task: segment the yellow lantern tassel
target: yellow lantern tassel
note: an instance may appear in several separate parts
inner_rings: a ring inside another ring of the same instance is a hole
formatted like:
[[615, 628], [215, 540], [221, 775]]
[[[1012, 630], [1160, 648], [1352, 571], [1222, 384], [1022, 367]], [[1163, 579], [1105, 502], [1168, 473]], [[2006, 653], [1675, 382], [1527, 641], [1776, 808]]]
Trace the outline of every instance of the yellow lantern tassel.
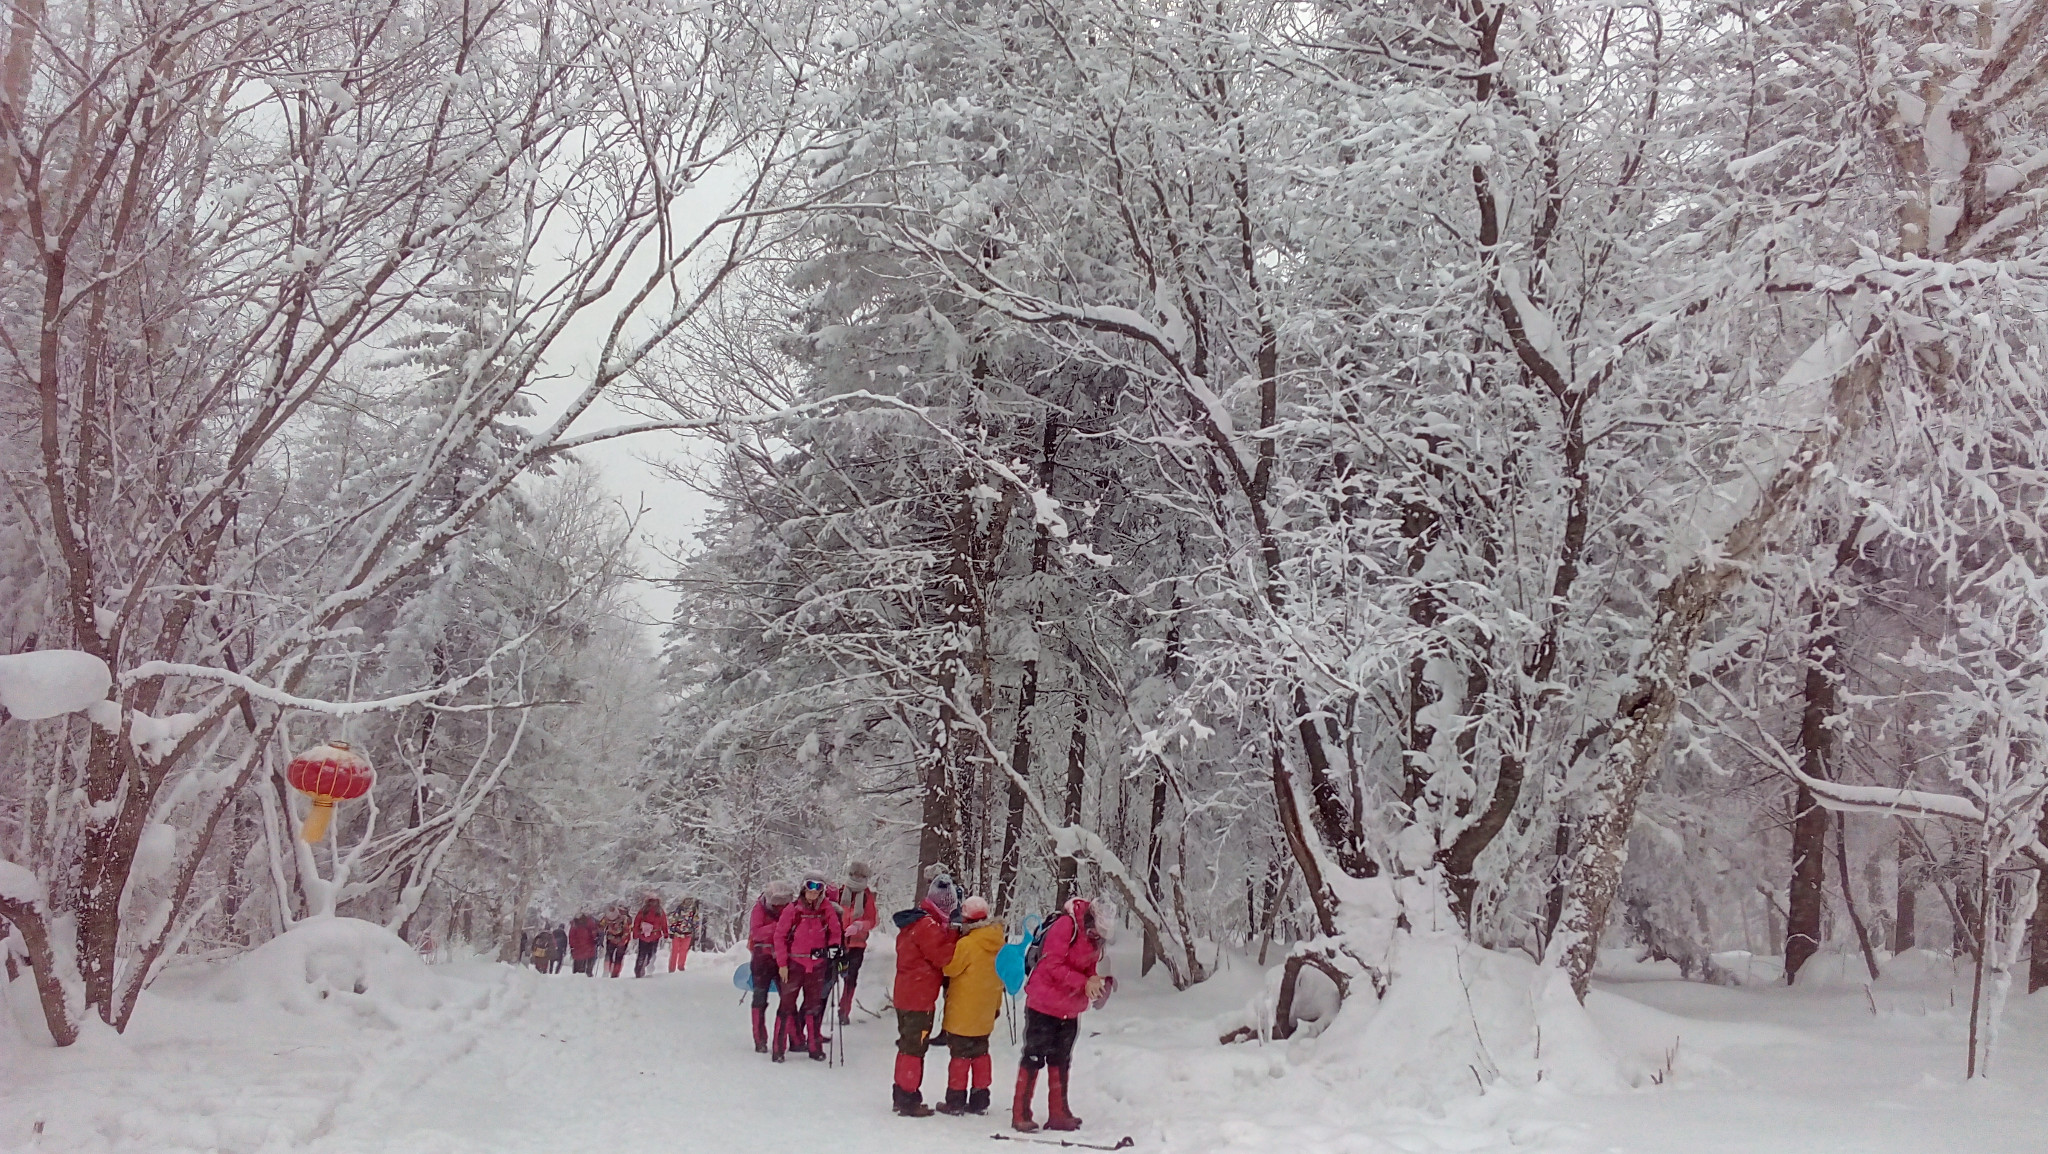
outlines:
[[313, 795], [312, 807], [302, 828], [302, 840], [309, 844], [318, 843], [323, 839], [333, 813], [336, 799], [325, 795]]

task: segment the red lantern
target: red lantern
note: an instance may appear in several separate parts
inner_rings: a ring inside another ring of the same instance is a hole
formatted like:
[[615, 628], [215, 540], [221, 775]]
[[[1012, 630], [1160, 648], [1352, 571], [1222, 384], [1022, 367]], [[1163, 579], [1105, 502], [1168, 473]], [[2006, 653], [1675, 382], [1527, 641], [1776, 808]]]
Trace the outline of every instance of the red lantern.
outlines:
[[342, 741], [332, 741], [299, 754], [289, 765], [287, 779], [292, 787], [311, 796], [313, 807], [303, 826], [302, 839], [309, 843], [318, 843], [324, 836], [336, 802], [356, 799], [367, 792], [374, 783], [374, 773], [368, 761]]

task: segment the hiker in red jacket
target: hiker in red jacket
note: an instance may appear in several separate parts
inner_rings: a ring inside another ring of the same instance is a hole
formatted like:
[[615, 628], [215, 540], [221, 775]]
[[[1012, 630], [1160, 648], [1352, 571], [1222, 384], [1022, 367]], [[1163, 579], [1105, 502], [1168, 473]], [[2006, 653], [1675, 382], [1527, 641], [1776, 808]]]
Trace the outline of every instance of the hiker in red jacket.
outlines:
[[636, 945], [635, 978], [645, 977], [658, 947], [668, 936], [668, 922], [659, 895], [649, 895], [633, 923], [633, 934]]
[[856, 861], [849, 863], [847, 884], [830, 893], [831, 898], [840, 908], [845, 936], [845, 951], [840, 971], [842, 984], [838, 1020], [841, 1025], [848, 1025], [854, 1004], [855, 993], [869, 935], [879, 921], [877, 900], [871, 885], [872, 872], [866, 862]]
[[767, 885], [762, 896], [751, 910], [749, 919], [750, 979], [753, 1033], [756, 1053], [769, 1053], [770, 1047], [766, 1016], [770, 986], [779, 978], [775, 958], [775, 933], [782, 912], [794, 899], [794, 889], [786, 881], [774, 881]]
[[779, 916], [774, 941], [774, 953], [782, 992], [771, 1060], [783, 1062], [787, 1046], [808, 1051], [812, 1060], [825, 1061], [823, 1025], [826, 980], [832, 963], [827, 951], [835, 951], [842, 946], [843, 934], [838, 907], [826, 898], [823, 872], [808, 871], [795, 900], [786, 905]]
[[1106, 980], [1096, 974], [1107, 930], [1098, 921], [1091, 903], [1076, 897], [1040, 930], [1041, 954], [1026, 983], [1025, 1039], [1013, 1103], [1013, 1129], [1028, 1132], [1038, 1129], [1031, 1112], [1039, 1069], [1048, 1070], [1048, 1130], [1067, 1131], [1079, 1129], [1083, 1121], [1071, 1113], [1068, 1103], [1068, 1074], [1080, 1016], [1103, 991]]
[[897, 939], [897, 966], [893, 995], [900, 1029], [892, 1090], [894, 1112], [911, 1117], [928, 1117], [935, 1111], [923, 1103], [921, 1087], [937, 1001], [946, 967], [952, 960], [958, 936], [950, 920], [960, 901], [951, 878], [942, 873], [932, 880], [922, 906], [894, 915], [899, 931]]
[[596, 919], [587, 912], [582, 912], [571, 922], [568, 933], [568, 943], [575, 973], [589, 976], [593, 974], [601, 933]]

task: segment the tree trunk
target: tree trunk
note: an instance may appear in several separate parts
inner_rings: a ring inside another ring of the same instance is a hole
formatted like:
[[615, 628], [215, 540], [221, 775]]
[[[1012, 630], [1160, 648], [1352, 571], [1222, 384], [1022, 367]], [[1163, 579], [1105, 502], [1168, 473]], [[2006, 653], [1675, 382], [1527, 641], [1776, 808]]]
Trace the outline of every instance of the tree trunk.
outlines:
[[1039, 677], [1039, 660], [1034, 659], [1024, 662], [1016, 725], [1009, 762], [1018, 776], [1009, 781], [1007, 793], [1007, 802], [993, 906], [998, 915], [1004, 914], [1015, 899], [1015, 887], [1021, 862], [1023, 824], [1026, 805], [1024, 787], [1020, 779], [1029, 777], [1033, 749], [1031, 740]]
[[[1074, 710], [1063, 805], [1063, 823], [1074, 828], [1080, 824], [1086, 780], [1086, 762], [1088, 711], [1085, 697], [1077, 685], [1074, 691]], [[1056, 903], [1061, 907], [1078, 895], [1078, 860], [1072, 854], [1061, 854], [1058, 859], [1056, 881]]]
[[[1839, 650], [1839, 632], [1833, 620], [1837, 599], [1831, 584], [1827, 592], [1809, 597], [1809, 623], [1805, 657], [1804, 701], [1800, 732], [1803, 773], [1818, 780], [1832, 780], [1834, 734], [1829, 724], [1838, 711], [1843, 664]], [[1821, 944], [1824, 910], [1825, 856], [1830, 820], [1809, 790], [1801, 785], [1794, 799], [1792, 880], [1789, 891], [1785, 975], [1788, 986]], [[1852, 560], [1864, 520], [1858, 517], [1838, 542], [1834, 560], [1836, 571]], [[1867, 937], [1852, 910], [1851, 917], [1867, 949]], [[1851, 883], [1846, 874], [1840, 881], [1847, 901]]]
[[[1146, 886], [1148, 894], [1155, 905], [1162, 905], [1162, 892], [1160, 884], [1160, 872], [1163, 853], [1163, 827], [1167, 796], [1167, 784], [1164, 768], [1159, 767], [1153, 788], [1148, 833]], [[1148, 926], [1144, 935], [1141, 950], [1141, 976], [1149, 973], [1158, 960], [1160, 951], [1159, 937], [1155, 929]]]
[[1916, 933], [1917, 863], [1912, 853], [1910, 840], [1902, 836], [1897, 839], [1896, 854], [1897, 858], [1896, 909], [1892, 951], [1896, 954], [1916, 947]]
[[[1600, 939], [1619, 888], [1636, 807], [1658, 764], [1682, 688], [1690, 682], [1690, 661], [1706, 622], [1728, 587], [1741, 575], [1734, 560], [1749, 551], [1737, 545], [1720, 558], [1695, 562], [1676, 576], [1657, 598], [1657, 619], [1635, 688], [1618, 703], [1609, 747], [1592, 775], [1595, 784], [1582, 804], [1574, 829], [1575, 848], [1567, 863], [1566, 895], [1556, 933], [1546, 948], [1546, 964], [1564, 968], [1580, 1001], [1588, 995]], [[1754, 516], [1756, 534], [1769, 519], [1760, 512]], [[1744, 533], [1740, 528], [1728, 538], [1733, 542]]]
[[[1040, 672], [1040, 650], [1036, 646], [1024, 664], [1010, 763], [1017, 776], [1008, 781], [1007, 801], [993, 905], [998, 914], [1006, 913], [1015, 898], [1014, 890], [1021, 863], [1023, 826], [1026, 806], [1023, 779], [1029, 778], [1032, 754], [1032, 732]], [[1040, 487], [1049, 493], [1055, 477], [1057, 444], [1060, 426], [1056, 415], [1049, 414], [1043, 424], [1039, 470]], [[1035, 527], [1030, 571], [1034, 578], [1045, 573], [1049, 565], [1051, 535], [1049, 527], [1040, 521]], [[1044, 627], [1042, 601], [1034, 597], [1034, 632], [1042, 648]]]
[[1570, 859], [1570, 822], [1562, 813], [1558, 819], [1553, 838], [1552, 880], [1546, 900], [1543, 925], [1542, 946], [1546, 950], [1556, 931], [1565, 904], [1567, 870]]
[[57, 970], [57, 965], [41, 903], [0, 897], [0, 917], [13, 925], [22, 938], [46, 1022], [54, 1043], [61, 1048], [77, 1041], [79, 1023]]
[[1844, 908], [1855, 932], [1871, 981], [1879, 980], [1880, 972], [1869, 935], [1856, 906], [1846, 848], [1846, 816], [1838, 813], [1836, 817], [1836, 843], [1838, 873], [1844, 901]]
[[958, 868], [962, 839], [959, 786], [962, 776], [959, 762], [964, 747], [957, 704], [962, 686], [971, 675], [967, 662], [978, 647], [968, 636], [975, 626], [973, 589], [977, 475], [970, 467], [961, 469], [946, 570], [941, 581], [946, 635], [934, 672], [936, 714], [930, 747], [919, 770], [921, 804], [918, 867], [921, 878], [935, 865]]
[[1794, 982], [1799, 971], [1817, 950], [1821, 939], [1824, 902], [1825, 847], [1828, 824], [1827, 813], [1803, 785], [1796, 792], [1794, 801], [1792, 878], [1788, 898], [1785, 943], [1785, 979], [1788, 985]]
[[2043, 870], [2037, 883], [2035, 907], [2029, 924], [2030, 961], [2028, 975], [2027, 992], [2031, 994], [2048, 987], [2048, 870]]

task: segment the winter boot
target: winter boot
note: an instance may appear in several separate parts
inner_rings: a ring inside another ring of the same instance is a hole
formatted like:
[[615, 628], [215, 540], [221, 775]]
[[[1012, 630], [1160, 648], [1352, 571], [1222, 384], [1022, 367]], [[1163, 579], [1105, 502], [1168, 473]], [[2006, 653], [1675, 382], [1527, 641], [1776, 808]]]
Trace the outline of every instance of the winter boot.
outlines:
[[955, 1089], [949, 1088], [946, 1092], [944, 1102], [935, 1108], [938, 1113], [953, 1116], [963, 1115], [968, 1112], [967, 1096], [968, 1092], [964, 1089]]
[[1056, 1131], [1072, 1131], [1081, 1128], [1082, 1120], [1071, 1113], [1067, 1102], [1068, 1079], [1068, 1066], [1048, 1066], [1048, 1083], [1049, 1103], [1046, 1129]]
[[1013, 1101], [1013, 1129], [1022, 1132], [1035, 1132], [1038, 1128], [1032, 1116], [1032, 1106], [1037, 1080], [1037, 1070], [1027, 1065], [1020, 1064]]
[[839, 1010], [838, 1021], [841, 1026], [849, 1025], [854, 1004], [855, 983], [847, 981], [842, 986], [839, 996]]
[[788, 1019], [785, 1015], [777, 1014], [775, 1021], [773, 1043], [771, 1053], [771, 1061], [779, 1063], [785, 1061], [789, 1041], [788, 1034]]
[[971, 1089], [968, 1096], [968, 1112], [977, 1115], [986, 1113], [991, 1100], [992, 1059], [989, 1055], [983, 1054], [969, 1061]]
[[823, 1033], [821, 1014], [808, 1015], [807, 1030], [809, 1057], [815, 1061], [825, 1061], [827, 1057], [825, 1046], [831, 1040]]
[[752, 1008], [752, 1021], [755, 1053], [767, 1053], [769, 1049], [769, 1039], [766, 1016], [767, 1012], [766, 1006]]
[[928, 1117], [935, 1111], [922, 1102], [921, 1085], [923, 1074], [923, 1061], [921, 1057], [899, 1054], [896, 1059], [894, 1083], [892, 1090], [895, 1112], [900, 1115], [911, 1117]]

